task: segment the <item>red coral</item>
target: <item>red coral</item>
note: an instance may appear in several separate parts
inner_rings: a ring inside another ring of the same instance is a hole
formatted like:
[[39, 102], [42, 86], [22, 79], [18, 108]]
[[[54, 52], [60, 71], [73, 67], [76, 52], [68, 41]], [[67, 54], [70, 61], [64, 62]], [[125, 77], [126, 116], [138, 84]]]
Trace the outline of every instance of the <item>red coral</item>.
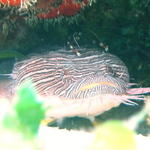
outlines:
[[[83, 7], [89, 3], [89, 0], [83, 0], [82, 2], [78, 2], [75, 0], [62, 0], [62, 2], [60, 4], [55, 2], [57, 2], [57, 0], [38, 0], [38, 2], [36, 6], [36, 8], [41, 9], [43, 9], [43, 12], [39, 14], [36, 15], [40, 18], [46, 19], [53, 18], [60, 16], [72, 16], [77, 14]], [[56, 4], [58, 5], [53, 5]]]
[[43, 19], [55, 18], [58, 17], [60, 15], [59, 10], [58, 8], [55, 8], [53, 9], [47, 13], [41, 13], [36, 16], [40, 18]]
[[48, 10], [49, 8], [49, 10], [55, 7], [52, 6], [56, 3], [57, 0], [38, 0], [36, 6], [37, 9], [41, 9]]
[[83, 0], [83, 2], [86, 6], [87, 4], [88, 6], [89, 0]]
[[74, 15], [81, 10], [82, 7], [80, 3], [71, 2], [71, 0], [69, 3], [65, 3], [61, 4], [59, 8], [60, 12], [60, 14], [64, 15], [65, 16], [73, 16]]
[[5, 5], [15, 6], [19, 6], [21, 3], [21, 1], [24, 2], [25, 0], [0, 0], [0, 4], [1, 3]]

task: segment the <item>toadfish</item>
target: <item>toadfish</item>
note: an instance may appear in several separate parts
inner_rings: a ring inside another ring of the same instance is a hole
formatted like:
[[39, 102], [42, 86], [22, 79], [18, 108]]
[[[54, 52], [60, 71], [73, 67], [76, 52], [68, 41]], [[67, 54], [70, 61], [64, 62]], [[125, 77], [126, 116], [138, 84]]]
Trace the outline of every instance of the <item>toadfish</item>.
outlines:
[[74, 53], [67, 51], [57, 51], [42, 55], [34, 56], [30, 58], [16, 63], [14, 66], [11, 76], [14, 82], [13, 83], [14, 90], [17, 90], [17, 87], [28, 79], [31, 79], [33, 84], [37, 91], [39, 96], [44, 99], [44, 103], [47, 108], [46, 114], [47, 118], [52, 118], [59, 119], [65, 117], [79, 116], [82, 117], [90, 117], [99, 115], [108, 110], [114, 107], [118, 106], [122, 103], [129, 105], [137, 105], [133, 100], [143, 100], [143, 93], [150, 92], [150, 88], [131, 88], [131, 84], [129, 81], [129, 75], [128, 70], [126, 66], [121, 59], [116, 56], [109, 53], [97, 51], [90, 51], [83, 53], [80, 55], [75, 55]]

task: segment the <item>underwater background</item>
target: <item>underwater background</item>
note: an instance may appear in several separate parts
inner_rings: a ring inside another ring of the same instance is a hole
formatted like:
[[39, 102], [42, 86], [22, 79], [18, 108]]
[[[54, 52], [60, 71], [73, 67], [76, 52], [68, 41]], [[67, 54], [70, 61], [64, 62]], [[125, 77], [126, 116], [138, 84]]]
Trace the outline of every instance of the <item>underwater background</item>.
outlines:
[[[19, 60], [24, 59], [30, 55], [52, 51], [59, 49], [69, 49], [72, 47], [76, 49], [88, 48], [106, 51], [115, 55], [116, 55], [123, 60], [129, 70], [131, 82], [138, 84], [138, 87], [150, 87], [150, 12], [150, 0], [94, 0], [85, 1], [79, 0], [69, 0], [83, 5], [80, 9], [70, 4], [66, 14], [60, 15], [54, 14], [50, 17], [41, 17], [42, 15], [35, 11], [36, 8], [44, 9], [48, 9], [47, 3], [49, 2], [53, 7], [57, 8], [62, 4], [60, 0], [55, 0], [52, 4], [50, 0], [45, 1], [41, 0], [38, 1], [38, 5], [34, 4], [26, 8], [26, 11], [18, 11], [19, 6], [7, 5], [4, 0], [0, 0], [1, 5], [0, 6], [0, 74], [10, 74], [12, 70], [14, 63]], [[107, 112], [97, 118], [100, 122], [109, 119], [121, 119], [130, 115], [141, 109], [143, 104], [142, 102], [137, 106], [128, 106], [122, 105], [118, 108], [111, 109], [111, 112]], [[80, 128], [83, 126], [91, 126], [90, 121], [74, 118], [70, 120], [64, 120], [64, 124], [62, 124], [62, 128]], [[147, 126], [143, 124], [139, 132], [144, 134], [148, 132]], [[39, 12], [43, 14], [47, 12]], [[66, 3], [70, 3], [67, 0]], [[1, 78], [2, 82], [3, 78]]]

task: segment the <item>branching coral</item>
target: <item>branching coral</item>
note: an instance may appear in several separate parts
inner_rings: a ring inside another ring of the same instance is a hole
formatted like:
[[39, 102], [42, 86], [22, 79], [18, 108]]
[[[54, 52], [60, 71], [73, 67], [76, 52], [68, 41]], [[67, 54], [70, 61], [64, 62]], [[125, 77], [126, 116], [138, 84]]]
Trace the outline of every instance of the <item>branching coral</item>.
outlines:
[[0, 3], [5, 6], [17, 6], [21, 8], [21, 9], [28, 8], [28, 6], [30, 6], [38, 1], [36, 0], [0, 0]]
[[[73, 20], [73, 16], [75, 19], [78, 13], [79, 14], [81, 10], [82, 10], [87, 6], [91, 4], [94, 0], [46, 0], [0, 0], [0, 18], [1, 16], [0, 25], [0, 32], [1, 32], [5, 35], [3, 36], [7, 36], [10, 31], [14, 29], [14, 24], [18, 29], [17, 24], [20, 24], [20, 22], [24, 22], [24, 24], [28, 23], [29, 25], [33, 25], [38, 24], [41, 20], [45, 20], [49, 23], [55, 22], [60, 22], [63, 18], [72, 23], [74, 19]], [[48, 21], [51, 20], [53, 21]]]
[[[80, 2], [79, 2], [75, 0], [60, 0], [62, 1], [54, 0], [49, 0], [49, 3], [47, 1], [44, 6], [43, 3], [44, 5], [44, 0], [39, 0], [39, 2], [38, 2], [36, 7], [41, 9], [43, 10], [41, 14], [40, 12], [38, 15], [39, 18], [49, 19], [47, 18], [53, 18], [61, 16], [72, 16], [77, 14], [82, 9], [87, 5], [88, 5], [89, 1], [88, 0], [84, 0]], [[46, 5], [48, 4], [52, 4], [50, 5]]]

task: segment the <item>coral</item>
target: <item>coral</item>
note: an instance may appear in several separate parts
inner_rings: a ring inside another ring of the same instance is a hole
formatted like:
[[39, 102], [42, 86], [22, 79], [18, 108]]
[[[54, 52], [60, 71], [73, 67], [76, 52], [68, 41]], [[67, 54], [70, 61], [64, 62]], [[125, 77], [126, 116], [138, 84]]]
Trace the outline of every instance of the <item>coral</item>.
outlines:
[[81, 10], [82, 6], [82, 4], [73, 2], [69, 2], [71, 3], [64, 3], [59, 7], [60, 13], [61, 14], [65, 16], [73, 16], [74, 15]]
[[37, 17], [43, 19], [45, 19], [50, 18], [48, 19], [58, 17], [60, 14], [58, 9], [56, 8], [57, 9], [52, 9], [51, 11], [47, 13], [43, 13], [37, 14]]
[[80, 11], [82, 10], [93, 2], [93, 0], [44, 0], [0, 0], [0, 18], [1, 16], [0, 25], [0, 33], [1, 31], [5, 38], [6, 37], [17, 28], [20, 27], [17, 25], [21, 23], [25, 24], [27, 23], [27, 24], [31, 26], [38, 24], [41, 20], [45, 20], [43, 23], [53, 23], [55, 24], [56, 22], [58, 23], [64, 19], [68, 21], [70, 23], [74, 22], [79, 15]]
[[73, 16], [75, 15], [83, 8], [87, 5], [89, 1], [88, 0], [84, 0], [80, 2], [79, 2], [75, 0], [64, 0], [60, 1], [56, 0], [49, 0], [49, 3], [44, 1], [45, 0], [41, 0], [37, 3], [36, 8], [42, 9], [42, 13], [39, 13], [37, 16], [40, 18], [44, 18], [44, 19], [48, 18], [46, 19], [55, 18], [61, 16]]
[[1, 46], [5, 41], [6, 39], [7, 41], [7, 38], [14, 35], [15, 32], [15, 38], [16, 36], [16, 35], [22, 33], [20, 32], [21, 33], [18, 32], [20, 27], [23, 29], [24, 27], [25, 21], [23, 17], [21, 16], [19, 16], [19, 11], [18, 11], [15, 9], [11, 9], [11, 8], [6, 6], [6, 7], [0, 9], [0, 19], [1, 17], [0, 22], [0, 38]]
[[5, 5], [15, 6], [19, 6], [21, 3], [22, 2], [26, 1], [24, 0], [0, 0], [0, 4], [1, 3]]
[[0, 0], [0, 4], [1, 4], [5, 6], [16, 6], [22, 8], [20, 9], [28, 8], [28, 6], [30, 6], [38, 1], [36, 0]]

